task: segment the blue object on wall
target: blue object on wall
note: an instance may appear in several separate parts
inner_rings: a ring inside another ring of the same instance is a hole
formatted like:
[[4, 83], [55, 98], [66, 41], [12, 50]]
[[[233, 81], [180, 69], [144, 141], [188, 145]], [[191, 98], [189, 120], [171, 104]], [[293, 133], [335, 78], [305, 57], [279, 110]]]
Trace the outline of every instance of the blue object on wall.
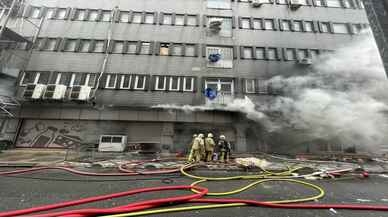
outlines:
[[205, 96], [211, 100], [214, 100], [217, 96], [217, 91], [212, 89], [213, 88], [206, 88], [204, 92]]
[[214, 63], [219, 61], [221, 58], [221, 54], [210, 54], [208, 58], [210, 62]]

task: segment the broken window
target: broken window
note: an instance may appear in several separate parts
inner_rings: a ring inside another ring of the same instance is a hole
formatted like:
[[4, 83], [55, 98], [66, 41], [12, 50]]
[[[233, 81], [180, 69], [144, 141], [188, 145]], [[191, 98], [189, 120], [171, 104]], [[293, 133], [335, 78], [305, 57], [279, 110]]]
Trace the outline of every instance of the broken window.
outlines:
[[41, 9], [42, 8], [37, 7], [33, 7], [31, 10], [30, 15], [31, 18], [39, 18], [40, 13]]
[[60, 19], [65, 19], [67, 14], [67, 9], [65, 8], [59, 8], [57, 12], [57, 17], [55, 18]]
[[255, 93], [255, 79], [246, 79], [245, 82], [245, 92], [248, 93]]

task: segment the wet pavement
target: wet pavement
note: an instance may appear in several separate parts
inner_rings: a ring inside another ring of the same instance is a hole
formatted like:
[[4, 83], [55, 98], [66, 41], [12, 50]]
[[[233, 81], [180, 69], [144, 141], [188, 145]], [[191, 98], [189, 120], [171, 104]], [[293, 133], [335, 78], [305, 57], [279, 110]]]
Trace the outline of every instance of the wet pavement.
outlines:
[[[90, 196], [120, 192], [140, 188], [155, 186], [180, 185], [190, 184], [194, 181], [178, 174], [166, 175], [161, 177], [147, 176], [119, 177], [89, 177], [72, 175], [61, 171], [48, 171], [5, 177], [0, 177], [0, 211], [12, 210], [77, 199]], [[373, 175], [367, 179], [325, 180], [309, 181], [323, 187], [327, 195], [317, 203], [388, 204], [388, 176], [380, 175]], [[371, 217], [388, 216], [388, 212], [355, 211], [345, 210], [306, 210], [274, 209], [258, 207], [238, 207], [234, 208], [228, 208], [153, 215], [155, 217], [169, 216], [174, 217], [213, 217], [259, 216], [282, 217], [322, 216]], [[227, 196], [231, 198], [238, 198], [264, 200], [285, 199], [309, 196], [317, 192], [295, 184], [279, 182], [262, 184], [234, 196]], [[188, 192], [174, 191], [175, 192], [150, 193], [95, 203], [81, 207], [111, 207], [142, 200], [186, 194]], [[246, 180], [218, 182], [210, 182], [203, 185], [215, 192], [229, 191], [242, 186], [252, 181]], [[226, 176], [231, 174], [230, 172], [214, 171], [199, 171], [200, 175], [219, 176]]]

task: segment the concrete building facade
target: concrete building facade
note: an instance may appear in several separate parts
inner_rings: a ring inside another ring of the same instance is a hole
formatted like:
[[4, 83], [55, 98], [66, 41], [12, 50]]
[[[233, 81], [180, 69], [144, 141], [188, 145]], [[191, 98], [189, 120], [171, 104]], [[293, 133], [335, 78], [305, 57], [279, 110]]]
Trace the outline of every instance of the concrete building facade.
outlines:
[[[27, 67], [19, 74], [17, 96], [22, 102], [17, 119], [3, 119], [1, 131], [4, 137], [14, 138], [16, 147], [41, 147], [64, 148], [86, 143], [97, 143], [100, 135], [127, 135], [129, 146], [141, 143], [154, 144], [161, 151], [181, 151], [186, 150], [192, 134], [199, 132], [212, 132], [217, 136], [223, 133], [234, 145], [234, 150], [239, 152], [276, 150], [277, 145], [290, 149], [286, 137], [271, 138], [259, 124], [247, 120], [242, 113], [217, 110], [188, 112], [181, 110], [167, 110], [153, 107], [160, 104], [187, 105], [203, 105], [207, 103], [224, 105], [234, 99], [248, 96], [256, 103], [262, 103], [278, 94], [277, 90], [265, 81], [276, 75], [291, 75], [305, 69], [320, 54], [333, 51], [340, 45], [358, 38], [362, 29], [369, 25], [361, 0], [302, 0], [298, 1], [276, 0], [146, 0], [142, 1], [130, 0], [70, 0], [64, 1], [28, 0], [21, 15], [37, 22], [44, 17], [43, 25]], [[27, 37], [32, 35], [32, 27], [24, 24], [18, 18], [11, 21], [10, 28]], [[52, 94], [45, 94], [51, 90], [44, 85], [64, 85], [65, 93], [55, 100]], [[203, 93], [208, 87], [218, 92], [216, 100], [209, 100]], [[46, 88], [39, 97], [34, 98], [30, 88], [39, 88]], [[83, 100], [80, 92], [87, 93]]]

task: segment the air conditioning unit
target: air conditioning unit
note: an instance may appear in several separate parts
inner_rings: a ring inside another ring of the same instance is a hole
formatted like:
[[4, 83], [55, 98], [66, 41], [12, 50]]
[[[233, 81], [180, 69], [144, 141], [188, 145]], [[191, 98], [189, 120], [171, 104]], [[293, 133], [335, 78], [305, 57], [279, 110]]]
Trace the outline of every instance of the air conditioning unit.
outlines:
[[40, 84], [27, 84], [25, 89], [23, 93], [23, 98], [26, 99], [30, 99], [35, 100], [33, 99], [38, 99], [42, 98], [43, 95], [46, 88], [46, 85]]
[[261, 7], [265, 2], [266, 4], [266, 0], [252, 0], [252, 4], [251, 2], [252, 7]]
[[73, 86], [71, 90], [70, 97], [71, 100], [84, 101], [88, 100], [90, 96], [91, 91], [91, 87], [87, 86], [83, 86], [77, 85], [78, 86]]
[[289, 0], [289, 3], [290, 7], [292, 10], [296, 10], [302, 6], [302, 4], [301, 0]]
[[60, 100], [64, 98], [66, 92], [67, 86], [63, 85], [49, 84], [51, 85], [47, 85], [43, 98], [46, 99]]
[[123, 152], [125, 149], [127, 145], [127, 136], [119, 135], [101, 135], [100, 137], [98, 149], [99, 152]]
[[312, 59], [310, 58], [305, 58], [298, 60], [298, 64], [303, 65], [312, 65], [313, 63]]
[[222, 18], [210, 18], [208, 23], [209, 29], [215, 32], [217, 32], [221, 30], [221, 27], [223, 20]]

